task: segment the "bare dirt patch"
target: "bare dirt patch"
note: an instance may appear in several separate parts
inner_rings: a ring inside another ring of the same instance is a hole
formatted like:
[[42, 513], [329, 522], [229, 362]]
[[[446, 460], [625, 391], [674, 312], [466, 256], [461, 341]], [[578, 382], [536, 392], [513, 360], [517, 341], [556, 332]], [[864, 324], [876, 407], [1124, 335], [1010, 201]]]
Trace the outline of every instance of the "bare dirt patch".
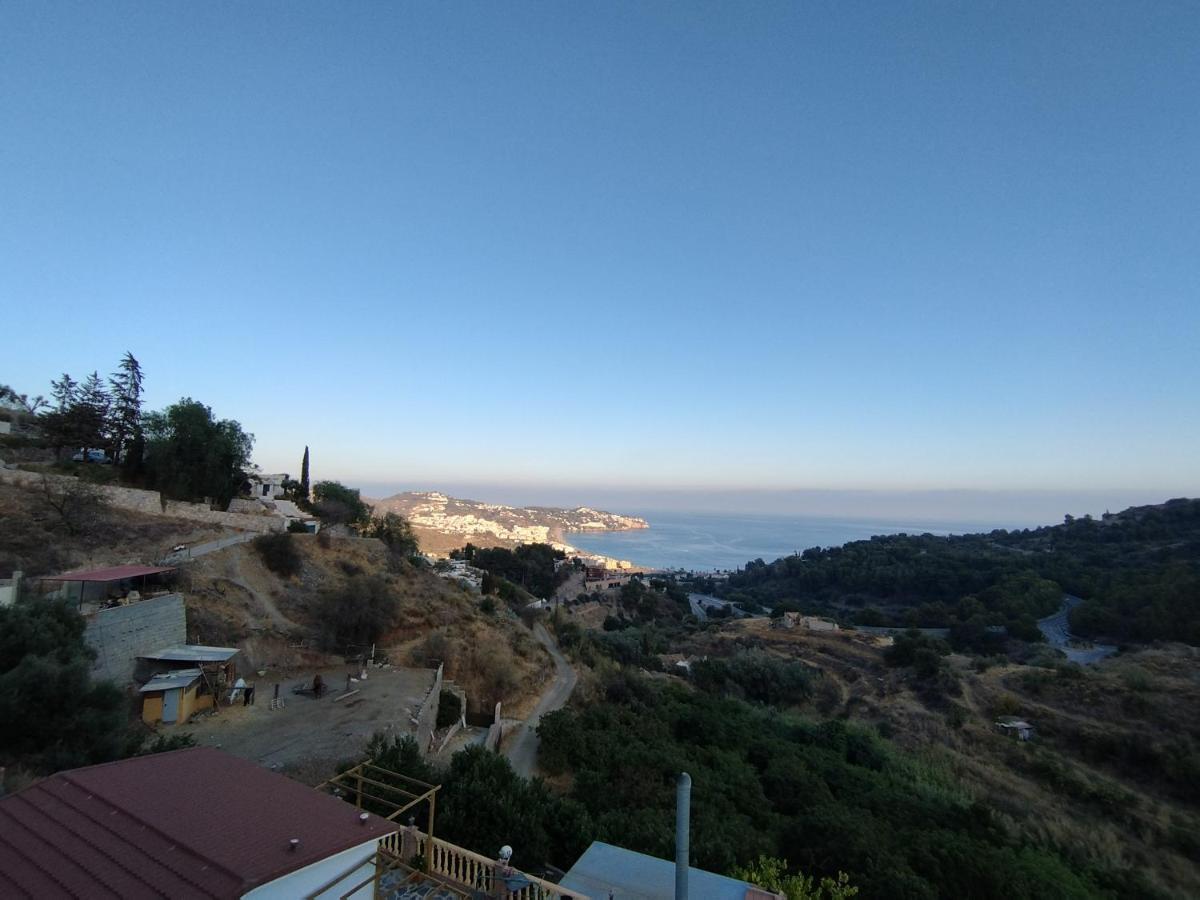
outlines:
[[[377, 732], [398, 735], [415, 733], [412, 720], [433, 683], [435, 672], [427, 669], [371, 668], [366, 680], [350, 682], [349, 689], [359, 691], [339, 701], [335, 698], [346, 694], [348, 676], [357, 677], [357, 667], [333, 666], [319, 670], [329, 689], [322, 698], [295, 694], [292, 689], [299, 685], [311, 685], [315, 670], [300, 677], [257, 677], [255, 705], [223, 707], [219, 712], [199, 718], [177, 730], [192, 734], [198, 744], [217, 747], [270, 768], [325, 771], [328, 778], [339, 761], [360, 758], [370, 737]], [[277, 683], [284, 707], [272, 710], [270, 703]]]

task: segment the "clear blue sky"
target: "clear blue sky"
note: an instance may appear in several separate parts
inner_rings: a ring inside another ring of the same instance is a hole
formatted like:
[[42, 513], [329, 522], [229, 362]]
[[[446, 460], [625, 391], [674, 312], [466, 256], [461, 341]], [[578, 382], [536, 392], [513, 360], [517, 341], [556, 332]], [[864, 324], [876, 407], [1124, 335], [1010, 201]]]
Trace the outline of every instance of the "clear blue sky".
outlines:
[[315, 475], [368, 486], [466, 484], [605, 488], [755, 488], [1132, 492], [1148, 501], [1200, 491], [1200, 7], [1193, 3], [731, 3], [727, 4], [59, 3], [9, 1], [0, 6], [0, 380], [37, 394], [60, 372], [109, 371], [127, 348], [143, 362], [152, 406], [193, 395], [257, 435], [256, 457], [267, 469], [296, 471], [304, 444], [312, 445]]

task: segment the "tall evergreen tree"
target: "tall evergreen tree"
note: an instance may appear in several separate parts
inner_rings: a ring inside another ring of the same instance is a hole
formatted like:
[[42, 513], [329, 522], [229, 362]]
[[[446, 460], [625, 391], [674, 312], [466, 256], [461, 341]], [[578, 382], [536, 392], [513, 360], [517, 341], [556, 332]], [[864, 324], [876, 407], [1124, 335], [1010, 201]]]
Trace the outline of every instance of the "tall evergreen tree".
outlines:
[[79, 389], [78, 383], [68, 374], [64, 372], [60, 380], [51, 382], [52, 396], [55, 402], [55, 413], [66, 414], [76, 401]]
[[103, 448], [106, 444], [107, 421], [110, 399], [104, 384], [97, 372], [93, 372], [82, 384], [73, 380], [69, 374], [64, 373], [60, 380], [52, 381], [52, 394], [55, 404], [54, 409], [43, 417], [43, 429], [56, 451], [69, 447], [81, 450]]
[[69, 446], [72, 442], [70, 411], [77, 401], [79, 386], [69, 374], [64, 373], [58, 381], [52, 380], [51, 384], [54, 407], [43, 416], [41, 424], [47, 438], [57, 456], [65, 446]]
[[80, 390], [77, 402], [70, 412], [74, 437], [73, 444], [83, 449], [98, 449], [107, 445], [107, 429], [111, 400], [104, 382], [95, 370], [85, 381]]
[[108, 427], [110, 436], [112, 455], [129, 470], [136, 470], [140, 465], [141, 448], [143, 444], [141, 419], [142, 413], [143, 373], [138, 362], [128, 350], [120, 363], [117, 371], [109, 379], [112, 396]]
[[300, 492], [302, 500], [308, 502], [310, 495], [309, 448], [306, 444], [302, 460], [300, 479]]

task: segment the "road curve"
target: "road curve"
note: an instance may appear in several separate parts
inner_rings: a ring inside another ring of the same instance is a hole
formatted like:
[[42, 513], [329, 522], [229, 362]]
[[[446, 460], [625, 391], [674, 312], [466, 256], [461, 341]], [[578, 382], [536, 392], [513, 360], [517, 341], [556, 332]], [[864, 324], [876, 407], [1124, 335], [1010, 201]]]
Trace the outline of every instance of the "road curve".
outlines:
[[1057, 612], [1038, 621], [1037, 624], [1049, 644], [1063, 651], [1069, 661], [1084, 664], [1095, 663], [1116, 652], [1117, 648], [1113, 645], [1095, 644], [1078, 638], [1070, 633], [1069, 612], [1083, 601], [1079, 598], [1071, 595], [1064, 595], [1063, 604]]
[[543, 693], [532, 714], [519, 728], [518, 732], [511, 740], [505, 753], [516, 773], [527, 778], [532, 776], [536, 767], [538, 744], [536, 729], [543, 715], [561, 708], [567, 702], [576, 684], [577, 674], [559, 650], [556, 644], [540, 621], [533, 628], [534, 636], [549, 652], [555, 663], [556, 673], [548, 689]]

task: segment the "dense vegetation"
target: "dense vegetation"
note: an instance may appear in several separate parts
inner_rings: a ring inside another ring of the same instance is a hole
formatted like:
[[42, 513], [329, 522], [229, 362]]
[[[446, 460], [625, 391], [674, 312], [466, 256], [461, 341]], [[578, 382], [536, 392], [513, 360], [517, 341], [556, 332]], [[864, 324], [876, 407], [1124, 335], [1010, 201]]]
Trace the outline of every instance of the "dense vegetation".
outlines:
[[860, 623], [927, 627], [1004, 626], [1012, 636], [1036, 640], [1035, 620], [1056, 611], [1064, 591], [1085, 599], [1071, 614], [1072, 628], [1082, 634], [1138, 641], [1165, 639], [1200, 644], [1200, 500], [1174, 500], [1160, 506], [1134, 508], [1099, 520], [1069, 518], [1060, 526], [957, 536], [911, 535], [881, 536], [828, 549], [812, 548], [769, 564], [755, 559], [723, 584], [701, 585], [752, 607], [796, 608], [833, 614]]
[[253, 546], [268, 569], [287, 578], [297, 574], [302, 570], [303, 560], [295, 545], [295, 541], [291, 533], [262, 534], [253, 540]]
[[845, 869], [866, 896], [915, 897], [1095, 896], [1094, 874], [1077, 872], [1051, 851], [1022, 843], [1005, 832], [987, 808], [969, 801], [946, 776], [903, 756], [873, 731], [834, 721], [818, 724], [672, 686], [662, 688], [623, 673], [609, 680], [604, 700], [584, 709], [554, 712], [542, 720], [540, 762], [549, 773], [572, 772], [574, 783], [568, 796], [588, 812], [594, 837], [669, 859], [673, 849], [674, 775], [687, 770], [694, 780], [692, 854], [697, 866], [723, 872], [764, 855], [784, 858], [808, 874], [835, 876]]
[[[43, 773], [112, 760], [140, 752], [147, 731], [128, 722], [128, 703], [121, 689], [108, 681], [92, 681], [91, 670], [94, 654], [84, 641], [85, 620], [69, 603], [38, 598], [0, 607], [0, 767], [15, 764]], [[158, 740], [147, 749], [154, 751], [177, 748], [187, 742]]]
[[96, 461], [111, 463], [126, 483], [157, 490], [172, 499], [197, 500], [210, 499], [223, 507], [239, 492], [254, 440], [236, 420], [215, 419], [209, 406], [186, 397], [158, 412], [146, 412], [141, 408], [145, 375], [133, 354], [127, 352], [107, 381], [94, 371], [81, 382], [66, 373], [52, 383], [51, 402], [39, 396], [31, 399], [7, 386], [0, 386], [0, 399], [20, 411], [20, 433], [5, 437], [19, 447], [39, 446], [52, 452], [53, 459], [61, 463], [78, 454], [89, 470], [90, 450], [98, 455]]
[[812, 697], [814, 676], [812, 671], [802, 663], [785, 660], [761, 651], [741, 651], [726, 659], [708, 658], [693, 662], [691, 666], [691, 679], [698, 688], [717, 695], [739, 697], [752, 702], [784, 708], [803, 703]]
[[379, 639], [395, 623], [399, 608], [399, 597], [387, 578], [380, 574], [366, 574], [359, 571], [350, 571], [340, 585], [324, 589], [319, 595], [315, 605], [314, 617], [319, 627], [322, 646], [329, 651], [352, 655], [363, 652]]
[[[592, 828], [586, 812], [578, 802], [555, 794], [540, 780], [528, 781], [515, 774], [505, 758], [476, 745], [456, 753], [447, 767], [435, 766], [423, 758], [413, 737], [388, 738], [378, 734], [367, 747], [367, 756], [379, 766], [431, 784], [443, 785], [437, 800], [435, 835], [493, 858], [505, 843], [514, 847], [513, 863], [526, 870], [537, 871], [546, 861], [568, 867], [590, 843]], [[367, 799], [365, 807], [386, 815], [392, 811]], [[427, 826], [426, 809], [413, 810], [421, 827]], [[411, 791], [412, 787], [396, 779], [396, 785]]]
[[144, 461], [146, 486], [159, 490], [169, 497], [190, 500], [210, 498], [223, 508], [241, 490], [243, 471], [249, 463], [253, 439], [235, 420], [215, 420], [210, 408], [188, 397], [160, 412], [148, 414], [144, 419], [146, 453]]
[[523, 544], [511, 550], [504, 548], [478, 548], [468, 543], [464, 548], [452, 552], [452, 558], [463, 559], [492, 576], [507, 581], [540, 598], [549, 598], [568, 573], [565, 567], [556, 568], [555, 563], [565, 559], [565, 553], [547, 544], [537, 543]]
[[367, 525], [370, 520], [370, 507], [363, 501], [359, 490], [347, 487], [339, 482], [326, 480], [317, 482], [312, 489], [312, 507], [322, 520], [328, 524]]

